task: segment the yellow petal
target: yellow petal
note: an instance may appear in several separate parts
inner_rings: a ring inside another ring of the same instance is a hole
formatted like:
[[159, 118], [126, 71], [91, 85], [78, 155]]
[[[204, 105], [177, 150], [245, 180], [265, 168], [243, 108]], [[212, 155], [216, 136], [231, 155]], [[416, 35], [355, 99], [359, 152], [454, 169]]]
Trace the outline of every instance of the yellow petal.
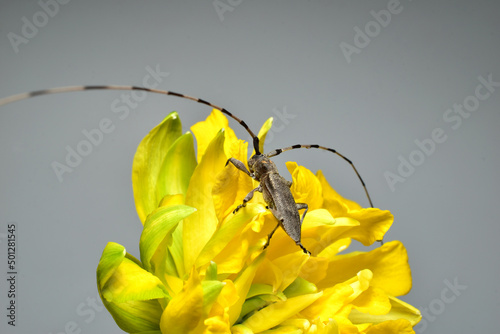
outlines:
[[342, 251], [348, 248], [351, 243], [351, 239], [349, 238], [345, 238], [343, 239], [337, 240], [334, 242], [329, 244], [325, 242], [328, 246], [322, 249], [320, 253], [316, 256], [329, 259], [336, 255]]
[[388, 313], [391, 309], [391, 305], [390, 300], [386, 293], [382, 290], [374, 287], [370, 287], [365, 291], [358, 297], [352, 301], [352, 305], [358, 310], [363, 313], [366, 313], [374, 315], [383, 315]]
[[[264, 143], [268, 133], [271, 128], [273, 122], [273, 118], [271, 116], [263, 125], [259, 131], [258, 135], [257, 136], [259, 139], [259, 149], [261, 153], [264, 153]], [[252, 153], [255, 154], [255, 153], [256, 152]]]
[[[268, 253], [268, 258], [272, 260], [291, 253], [302, 251], [288, 235], [284, 232], [283, 228], [279, 227], [276, 231], [271, 240], [269, 246], [266, 250]], [[267, 214], [262, 214], [262, 219], [258, 221], [262, 224], [262, 229], [259, 231], [255, 230], [254, 236], [258, 237], [260, 240], [261, 248], [265, 244], [268, 238], [268, 234], [275, 228], [278, 222], [274, 216], [267, 209]]]
[[254, 334], [254, 332], [252, 330], [245, 326], [241, 324], [239, 324], [232, 327], [231, 328], [231, 333], [234, 334]]
[[216, 315], [209, 317], [204, 321], [205, 329], [203, 333], [204, 334], [225, 334], [230, 333], [230, 328], [227, 315], [223, 314], [224, 315]]
[[296, 297], [290, 298], [283, 302], [277, 302], [266, 307], [255, 313], [243, 322], [242, 324], [257, 333], [269, 329], [278, 325], [285, 320], [293, 316], [308, 306], [322, 296], [322, 292], [317, 292], [319, 293], [298, 296]]
[[215, 231], [218, 225], [218, 220], [215, 213], [212, 196], [212, 188], [216, 180], [216, 175], [223, 169], [227, 159], [224, 153], [224, 131], [220, 131], [208, 147], [201, 161], [193, 173], [186, 196], [186, 205], [196, 208], [198, 211], [183, 221], [183, 242], [185, 267], [187, 272], [195, 262], [200, 252]]
[[[248, 215], [253, 216], [251, 220], [247, 224], [243, 226], [243, 229], [236, 233], [229, 242], [225, 241], [226, 246], [217, 254], [213, 260], [218, 263], [219, 273], [232, 274], [240, 272], [248, 263], [262, 252], [265, 241], [265, 230], [259, 230], [260, 225], [272, 214], [265, 210], [261, 204], [250, 204], [245, 208], [240, 210], [235, 216], [242, 215]], [[213, 237], [217, 235], [219, 240], [224, 234], [216, 232]], [[225, 231], [225, 225], [229, 222], [225, 222], [220, 231]], [[208, 242], [212, 243], [212, 239]]]
[[360, 241], [363, 245], [367, 246], [378, 240], [382, 240], [385, 234], [392, 225], [394, 218], [390, 211], [386, 210], [382, 210], [375, 208], [365, 208], [367, 209], [355, 210], [350, 211], [345, 215], [360, 222], [359, 226], [354, 227], [338, 234], [338, 238], [343, 238], [348, 237]]
[[363, 293], [369, 287], [369, 283], [372, 277], [370, 270], [362, 270], [349, 280], [324, 290], [324, 295], [300, 313], [310, 319], [315, 319], [319, 317], [322, 321], [326, 321], [330, 318], [332, 318], [346, 305]]
[[182, 292], [173, 298], [168, 304], [161, 317], [160, 326], [162, 333], [181, 334], [186, 334], [193, 330], [199, 325], [203, 315], [203, 291], [200, 279], [194, 268]]
[[364, 269], [357, 273], [357, 274], [355, 278], [350, 278], [352, 279], [345, 282], [347, 282], [352, 286], [354, 291], [353, 293], [349, 298], [349, 302], [351, 302], [368, 289], [371, 281], [373, 277], [373, 273], [369, 270], [368, 269]]
[[[225, 284], [221, 292], [218, 297], [216, 302], [222, 309], [223, 313], [218, 313], [219, 315], [228, 314], [228, 320], [230, 323], [229, 313], [230, 309], [239, 301], [240, 301], [241, 297], [239, 294], [242, 290], [241, 291], [242, 286], [240, 285], [237, 287], [233, 281], [229, 280], [223, 280]], [[217, 311], [221, 311], [220, 309]]]
[[[359, 222], [350, 218], [342, 217], [334, 219], [329, 211], [324, 209], [318, 209], [307, 213], [307, 214], [302, 225], [302, 240], [307, 249], [315, 256], [317, 256], [327, 248], [331, 247], [335, 242], [339, 241], [341, 232], [346, 230], [346, 227], [358, 226]], [[333, 248], [330, 248], [330, 254], [334, 253]], [[337, 244], [337, 247], [342, 247], [342, 244]], [[323, 253], [324, 258], [326, 253]], [[341, 250], [337, 250], [338, 253]]]
[[362, 208], [359, 204], [353, 201], [347, 199], [338, 194], [330, 185], [324, 176], [322, 171], [318, 171], [316, 175], [321, 185], [323, 194], [324, 202], [324, 207], [329, 209], [334, 217], [343, 216], [349, 210], [357, 210]]
[[[236, 244], [241, 245], [241, 241], [239, 238], [241, 231], [244, 227], [246, 225], [260, 213], [263, 212], [263, 207], [249, 204], [244, 210], [241, 210], [236, 214], [231, 217], [218, 229], [215, 232], [200, 253], [197, 259], [196, 264], [198, 267], [206, 264], [217, 257], [222, 251], [227, 252], [223, 249], [234, 239]], [[225, 263], [229, 260], [227, 256], [221, 256], [222, 261], [217, 262], [218, 264], [219, 271], [226, 273], [228, 272]], [[241, 255], [237, 258], [246, 259], [247, 255], [232, 248], [231, 250], [227, 250], [228, 253], [235, 255]], [[238, 266], [237, 273], [242, 267]]]
[[287, 326], [293, 326], [299, 328], [304, 332], [307, 332], [309, 329], [311, 325], [310, 321], [306, 319], [300, 318], [290, 318], [292, 319], [288, 319], [282, 322], [282, 325]]
[[329, 322], [325, 322], [321, 321], [318, 317], [312, 324], [310, 328], [307, 332], [307, 334], [340, 334], [339, 327], [337, 323], [334, 319], [329, 319]]
[[229, 316], [230, 324], [233, 325], [239, 317], [246, 296], [250, 288], [257, 269], [262, 261], [265, 257], [265, 252], [260, 255], [248, 266], [244, 270], [234, 281], [234, 285], [236, 294], [239, 297], [235, 303], [230, 306], [229, 311]]
[[342, 315], [338, 315], [333, 318], [336, 322], [339, 329], [340, 333], [363, 333], [366, 328], [370, 326], [368, 325], [353, 325], [349, 320], [349, 319]]
[[197, 123], [191, 127], [191, 131], [194, 133], [197, 140], [197, 160], [200, 162], [208, 147], [213, 138], [219, 133], [221, 129], [224, 129], [226, 133], [226, 142], [224, 146], [226, 155], [230, 156], [231, 145], [238, 140], [233, 130], [229, 127], [227, 118], [218, 110], [213, 109], [211, 113], [206, 120]]
[[329, 264], [328, 259], [320, 257], [310, 257], [303, 267], [301, 269], [299, 276], [315, 284], [321, 281], [326, 277]]
[[277, 291], [281, 284], [283, 279], [283, 274], [281, 270], [268, 259], [264, 259], [262, 263], [257, 270], [256, 275], [254, 279], [253, 284], [264, 284], [269, 285], [273, 287], [273, 292]]
[[335, 219], [328, 210], [324, 209], [318, 209], [314, 210], [309, 210], [305, 217], [303, 222], [302, 229], [305, 230], [316, 227], [325, 225], [332, 226], [336, 224], [336, 220]]
[[408, 320], [404, 319], [394, 320], [386, 321], [382, 323], [372, 326], [366, 331], [366, 334], [394, 334], [415, 333], [412, 328], [411, 324]]
[[359, 270], [366, 269], [370, 269], [373, 273], [372, 286], [380, 288], [389, 295], [398, 296], [408, 293], [412, 284], [411, 273], [408, 261], [406, 250], [401, 242], [397, 241], [391, 241], [369, 252], [355, 252], [344, 255], [338, 255], [331, 261], [328, 268], [326, 277], [320, 282], [316, 283], [320, 289], [332, 286], [336, 284], [344, 281], [355, 275]]
[[407, 319], [413, 326], [417, 324], [422, 318], [421, 312], [416, 308], [409, 304], [395, 297], [389, 296], [391, 304], [391, 310], [388, 315], [392, 316], [393, 320], [401, 318]]
[[288, 325], [282, 326], [281, 325], [277, 327], [269, 330], [266, 330], [262, 332], [259, 333], [263, 334], [303, 334], [303, 330], [297, 327], [290, 325]]
[[184, 204], [185, 200], [185, 196], [182, 194], [176, 194], [174, 195], [167, 195], [164, 197], [162, 199], [159, 204], [159, 207], [166, 206], [176, 205], [180, 205]]
[[388, 211], [375, 208], [369, 208], [363, 209], [360, 205], [353, 201], [344, 198], [337, 193], [327, 182], [321, 171], [318, 170], [317, 177], [322, 187], [324, 202], [324, 207], [329, 210], [333, 217], [344, 217], [359, 221], [359, 226], [351, 229], [342, 229], [338, 230], [333, 238], [337, 239], [344, 238], [353, 238], [359, 241], [366, 246], [370, 245], [377, 240], [382, 240], [384, 235], [393, 223], [393, 215]]
[[323, 203], [322, 187], [319, 181], [315, 175], [305, 167], [301, 166], [294, 162], [287, 162], [286, 164], [287, 168], [292, 176], [293, 182], [291, 189], [293, 195], [296, 203], [307, 203], [310, 211], [311, 211], [322, 207]]
[[168, 288], [171, 289], [171, 295], [175, 295], [179, 294], [182, 290], [183, 289], [184, 281], [180, 278], [176, 276], [167, 274], [164, 275], [166, 281], [168, 285]]
[[371, 323], [376, 324], [391, 320], [405, 319], [410, 322], [411, 325], [414, 326], [420, 321], [422, 317], [420, 311], [414, 307], [410, 305], [395, 297], [389, 296], [390, 305], [391, 307], [389, 312], [385, 314], [379, 315], [375, 315], [361, 312], [359, 309], [353, 309], [350, 315], [349, 314], [349, 318], [354, 324]]
[[282, 280], [281, 284], [277, 290], [281, 291], [285, 290], [293, 281], [295, 281], [304, 265], [309, 260], [310, 256], [306, 254], [301, 251], [296, 251], [298, 252], [291, 253], [275, 259], [272, 262], [278, 269], [282, 274]]
[[[231, 164], [228, 164], [225, 168], [223, 173], [219, 173], [218, 175], [212, 191], [214, 205], [217, 217], [220, 222], [224, 221], [228, 216], [232, 215], [233, 210], [236, 208], [236, 205], [241, 204], [246, 195], [254, 188], [252, 178], [235, 167]], [[247, 163], [247, 159], [248, 143], [241, 142], [235, 146], [239, 150], [233, 153], [232, 157], [242, 162], [246, 165]]]
[[352, 228], [360, 225], [359, 221], [345, 217], [341, 217], [333, 219], [329, 211], [322, 209], [311, 211], [311, 215], [308, 219], [309, 213], [307, 214], [302, 227], [302, 239], [305, 245], [307, 245], [307, 249], [311, 251], [313, 255], [320, 257], [331, 258], [335, 255], [349, 246], [351, 238], [343, 237], [343, 233], [344, 233]]

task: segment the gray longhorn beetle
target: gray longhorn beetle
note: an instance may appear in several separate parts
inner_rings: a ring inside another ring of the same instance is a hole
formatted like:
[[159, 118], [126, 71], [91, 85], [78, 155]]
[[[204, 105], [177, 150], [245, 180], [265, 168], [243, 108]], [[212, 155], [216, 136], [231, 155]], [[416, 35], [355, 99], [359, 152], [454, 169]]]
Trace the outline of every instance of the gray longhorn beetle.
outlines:
[[[275, 164], [269, 159], [289, 150], [303, 148], [314, 148], [329, 151], [339, 156], [349, 163], [354, 170], [362, 185], [371, 207], [374, 208], [364, 181], [351, 160], [333, 149], [318, 145], [295, 145], [280, 149], [276, 149], [266, 154], [260, 153], [259, 139], [250, 129], [246, 123], [225, 109], [204, 100], [186, 95], [173, 92], [134, 86], [100, 85], [102, 86], [68, 86], [35, 91], [11, 96], [0, 99], [0, 106], [17, 101], [37, 96], [59, 93], [93, 90], [134, 90], [174, 96], [195, 101], [209, 106], [218, 110], [232, 118], [245, 128], [252, 138], [255, 154], [248, 160], [248, 168], [240, 161], [230, 157], [226, 163], [230, 163], [260, 183], [259, 186], [246, 195], [242, 203], [233, 210], [234, 214], [253, 198], [255, 191], [262, 192], [267, 207], [279, 222], [269, 235], [264, 248], [268, 246], [275, 231], [280, 226], [307, 255], [311, 253], [301, 244], [301, 226], [309, 206], [305, 203], [296, 203], [290, 190], [292, 183], [280, 175]], [[301, 218], [298, 211], [303, 209], [305, 210]]]

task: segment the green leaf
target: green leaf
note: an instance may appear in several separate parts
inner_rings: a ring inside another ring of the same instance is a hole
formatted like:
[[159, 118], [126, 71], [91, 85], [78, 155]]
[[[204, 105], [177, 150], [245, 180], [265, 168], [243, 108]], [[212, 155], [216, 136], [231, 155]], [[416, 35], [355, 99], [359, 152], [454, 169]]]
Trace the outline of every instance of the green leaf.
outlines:
[[172, 261], [172, 267], [175, 267], [175, 273], [177, 273], [177, 277], [185, 277], [186, 274], [184, 266], [184, 260], [183, 237], [183, 224], [184, 223], [180, 222], [173, 232], [172, 235], [172, 241], [168, 248], [170, 256], [170, 261]]
[[316, 293], [318, 290], [316, 286], [312, 283], [300, 277], [298, 277], [282, 292], [288, 297], [286, 298], [290, 298], [305, 294], [307, 294]]
[[238, 318], [237, 323], [241, 322], [247, 315], [260, 309], [269, 304], [268, 303], [268, 302], [259, 297], [251, 297], [253, 298], [246, 299], [242, 306], [239, 319]]
[[116, 243], [110, 242], [105, 247], [96, 271], [98, 290], [103, 303], [113, 317], [120, 328], [125, 331], [131, 333], [138, 333], [159, 330], [159, 322], [163, 310], [158, 302], [158, 298], [165, 298], [170, 299], [165, 287], [158, 278], [146, 271], [140, 266], [140, 262], [131, 255], [127, 253], [124, 247]]
[[145, 268], [150, 271], [152, 267], [151, 259], [164, 239], [171, 233], [181, 220], [192, 214], [197, 209], [184, 205], [172, 205], [158, 208], [147, 217], [140, 239], [139, 248], [140, 248], [141, 260]]
[[149, 213], [156, 209], [160, 200], [164, 197], [167, 185], [159, 183], [159, 180], [162, 176], [162, 168], [170, 148], [175, 141], [182, 135], [182, 126], [179, 118], [177, 112], [172, 112], [157, 126], [149, 132], [139, 145], [135, 154], [132, 169], [132, 181], [135, 203], [140, 220], [144, 223]]
[[209, 281], [202, 281], [201, 283], [203, 290], [203, 297], [204, 311], [208, 314], [213, 304], [216, 300], [225, 284], [224, 282], [211, 280]]
[[217, 265], [214, 261], [210, 261], [210, 262], [206, 270], [205, 276], [205, 280], [208, 281], [213, 280], [217, 280]]
[[193, 171], [197, 165], [194, 147], [194, 139], [191, 133], [188, 132], [177, 139], [169, 149], [161, 167], [161, 173], [159, 174], [156, 191], [158, 192], [158, 197], [161, 198], [165, 195], [186, 194]]
[[140, 333], [144, 332], [147, 333], [161, 333], [159, 324], [163, 310], [157, 300], [139, 301], [134, 301], [117, 304], [103, 300], [104, 305], [110, 313], [117, 324], [122, 330], [128, 333]]
[[138, 265], [134, 262], [126, 258], [124, 258], [108, 280], [101, 290], [102, 295], [108, 302], [121, 303], [131, 301], [135, 301], [148, 300], [162, 298], [170, 298], [170, 297], [165, 287], [158, 278]]
[[126, 254], [126, 250], [124, 246], [113, 242], [109, 242], [104, 249], [96, 271], [98, 288], [100, 290], [107, 282], [112, 275], [116, 268], [120, 265]]
[[274, 293], [273, 288], [274, 287], [268, 284], [257, 283], [253, 283], [255, 284], [252, 284], [246, 298], [253, 298], [251, 297], [267, 294], [272, 294]]

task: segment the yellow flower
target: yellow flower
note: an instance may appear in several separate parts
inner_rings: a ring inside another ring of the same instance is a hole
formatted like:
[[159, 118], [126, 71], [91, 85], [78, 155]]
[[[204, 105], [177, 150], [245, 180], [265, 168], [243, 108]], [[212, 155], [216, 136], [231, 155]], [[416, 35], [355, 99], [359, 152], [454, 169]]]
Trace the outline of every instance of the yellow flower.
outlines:
[[[182, 135], [180, 121], [176, 113], [172, 113], [143, 139], [134, 158], [132, 177], [135, 202], [139, 217], [144, 226], [139, 242], [140, 261], [128, 253], [123, 246], [111, 242], [105, 247], [97, 269], [97, 286], [104, 304], [122, 330], [131, 333], [199, 333], [204, 334], [227, 333], [368, 333], [413, 333], [412, 327], [421, 319], [419, 311], [395, 297], [408, 293], [411, 287], [411, 274], [405, 249], [402, 243], [393, 240], [369, 252], [339, 253], [345, 250], [353, 239], [367, 245], [381, 239], [394, 220], [390, 211], [363, 207], [340, 196], [328, 183], [320, 171], [315, 175], [305, 168], [290, 162], [286, 164], [293, 178], [292, 192], [297, 202], [309, 203], [309, 211], [302, 226], [302, 243], [313, 255], [306, 255], [282, 229], [277, 230], [268, 248], [263, 249], [268, 235], [276, 224], [274, 216], [267, 210], [261, 194], [256, 194], [246, 207], [233, 214], [233, 210], [257, 184], [249, 177], [226, 162], [230, 156], [247, 163], [248, 145], [237, 137], [229, 127], [227, 119], [215, 109], [207, 119], [190, 128], [196, 137], [198, 150], [195, 154], [193, 135], [189, 132]], [[272, 122], [270, 118], [259, 133], [262, 144]]]

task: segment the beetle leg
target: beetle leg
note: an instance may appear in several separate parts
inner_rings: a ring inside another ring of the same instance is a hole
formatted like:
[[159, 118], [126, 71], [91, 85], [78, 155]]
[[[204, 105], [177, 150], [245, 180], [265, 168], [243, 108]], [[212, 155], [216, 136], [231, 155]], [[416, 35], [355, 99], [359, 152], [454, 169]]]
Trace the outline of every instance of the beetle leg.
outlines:
[[269, 245], [271, 239], [273, 235], [280, 225], [280, 224], [279, 222], [276, 226], [271, 232], [268, 236], [267, 242], [266, 243], [263, 248], [266, 249]]
[[253, 198], [255, 191], [263, 192], [262, 191], [262, 187], [259, 185], [258, 187], [249, 192], [243, 200], [243, 203], [239, 205], [234, 209], [233, 214], [234, 214], [240, 209], [243, 207], [245, 207], [247, 202], [251, 200]]
[[304, 214], [303, 212], [300, 222], [301, 226], [303, 222], [303, 221], [308, 210], [308, 205], [305, 203], [296, 203], [296, 206], [297, 210], [305, 209]]
[[246, 167], [242, 162], [232, 157], [228, 159], [226, 163], [226, 167], [230, 161], [235, 167], [241, 171], [242, 171], [254, 179], [255, 179], [255, 177]]

